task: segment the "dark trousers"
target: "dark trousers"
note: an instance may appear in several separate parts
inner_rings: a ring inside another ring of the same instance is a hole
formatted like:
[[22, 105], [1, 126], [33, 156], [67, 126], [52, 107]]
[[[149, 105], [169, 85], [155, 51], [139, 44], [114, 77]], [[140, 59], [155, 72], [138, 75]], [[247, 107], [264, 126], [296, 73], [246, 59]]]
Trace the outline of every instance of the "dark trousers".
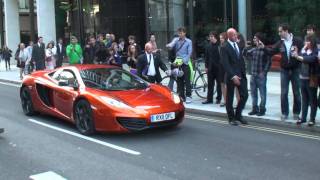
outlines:
[[[244, 109], [246, 103], [248, 98], [248, 94], [247, 81], [246, 77], [241, 77], [241, 81], [240, 86], [235, 86], [232, 80], [227, 80], [226, 87], [227, 85], [227, 91], [226, 108], [228, 116], [229, 121], [235, 120], [239, 120], [241, 118], [243, 109]], [[237, 105], [235, 113], [234, 110], [233, 106], [234, 94], [234, 89], [237, 88], [239, 92], [240, 96], [240, 100]]]
[[56, 68], [63, 66], [62, 65], [63, 58], [62, 57], [58, 57], [60, 58], [57, 58], [56, 64]]
[[306, 121], [306, 119], [308, 112], [308, 108], [310, 104], [311, 109], [310, 120], [311, 121], [315, 122], [315, 119], [317, 111], [317, 87], [310, 87], [309, 84], [309, 79], [301, 79], [301, 86], [302, 104], [302, 110], [301, 119], [302, 121]]
[[10, 66], [10, 59], [5, 59], [5, 65], [6, 69], [11, 69]]
[[177, 89], [179, 96], [183, 99], [185, 99], [187, 95], [187, 97], [191, 97], [191, 90], [190, 73], [190, 69], [188, 65], [183, 64], [181, 67], [181, 68], [184, 73], [185, 74], [181, 77], [177, 78]]
[[155, 83], [156, 81], [156, 76], [148, 76], [148, 77], [147, 81], [151, 83]]
[[280, 77], [281, 79], [281, 110], [282, 114], [288, 116], [289, 112], [289, 105], [288, 98], [289, 84], [291, 81], [292, 85], [292, 89], [294, 97], [293, 109], [293, 113], [297, 115], [299, 115], [301, 110], [301, 102], [300, 85], [299, 72], [300, 74], [299, 68], [295, 68], [297, 69], [289, 70], [285, 69], [281, 69]]
[[215, 83], [216, 80], [217, 85], [216, 89], [217, 91], [217, 95], [216, 99], [217, 101], [221, 101], [222, 94], [221, 89], [221, 84], [219, 76], [219, 69], [217, 68], [213, 68], [209, 71], [208, 72], [208, 86], [207, 101], [213, 101], [213, 95]]

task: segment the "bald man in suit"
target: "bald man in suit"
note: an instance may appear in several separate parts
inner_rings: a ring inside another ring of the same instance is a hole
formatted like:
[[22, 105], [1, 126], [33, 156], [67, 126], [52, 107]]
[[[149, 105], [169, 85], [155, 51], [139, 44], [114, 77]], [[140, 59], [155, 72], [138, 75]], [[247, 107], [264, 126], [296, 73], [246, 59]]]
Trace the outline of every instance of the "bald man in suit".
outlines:
[[[227, 94], [226, 105], [227, 115], [228, 113], [229, 124], [234, 125], [238, 125], [237, 120], [242, 124], [249, 124], [242, 117], [242, 112], [245, 106], [248, 96], [247, 80], [246, 75], [245, 62], [242, 55], [242, 49], [240, 49], [237, 43], [237, 32], [234, 28], [230, 28], [227, 32], [228, 39], [221, 48], [221, 61], [224, 68], [226, 72], [226, 76]], [[239, 101], [235, 112], [233, 107], [234, 91], [235, 88], [237, 88], [239, 92], [240, 96], [240, 101]]]

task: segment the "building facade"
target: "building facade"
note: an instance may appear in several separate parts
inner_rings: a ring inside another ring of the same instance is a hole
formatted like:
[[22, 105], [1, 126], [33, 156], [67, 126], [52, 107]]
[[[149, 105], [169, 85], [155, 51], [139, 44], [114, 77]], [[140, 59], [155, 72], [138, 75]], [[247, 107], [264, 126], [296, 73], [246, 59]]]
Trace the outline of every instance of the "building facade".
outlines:
[[11, 48], [15, 48], [19, 42], [26, 42], [30, 40], [34, 40], [36, 35], [44, 37], [44, 41], [47, 42], [61, 37], [68, 41], [70, 35], [76, 35], [83, 44], [89, 35], [95, 35], [101, 33], [114, 33], [117, 39], [122, 38], [127, 39], [128, 35], [135, 35], [139, 43], [143, 44], [148, 40], [148, 36], [151, 32], [156, 35], [159, 48], [164, 48], [166, 43], [170, 41], [178, 27], [183, 26], [187, 28], [189, 37], [193, 40], [195, 52], [197, 56], [201, 55], [209, 32], [213, 30], [221, 33], [230, 27], [234, 27], [248, 39], [252, 39], [252, 34], [259, 31], [267, 34], [267, 39], [268, 43], [273, 43], [278, 38], [277, 33], [277, 24], [283, 22], [287, 22], [293, 26], [293, 32], [301, 37], [304, 33], [303, 28], [308, 24], [314, 24], [319, 27], [320, 25], [320, 14], [316, 12], [320, 5], [320, 1], [307, 0], [287, 2], [289, 1], [267, 0], [151, 0], [2, 0], [1, 8], [3, 9], [0, 15], [1, 46], [5, 43]]

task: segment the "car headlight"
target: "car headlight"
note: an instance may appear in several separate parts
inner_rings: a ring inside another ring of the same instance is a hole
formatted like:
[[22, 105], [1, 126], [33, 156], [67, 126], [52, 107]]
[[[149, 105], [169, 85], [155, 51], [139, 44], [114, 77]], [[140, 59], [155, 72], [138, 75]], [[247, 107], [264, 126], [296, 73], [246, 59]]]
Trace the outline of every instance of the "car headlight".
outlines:
[[120, 101], [107, 97], [101, 97], [102, 100], [108, 104], [115, 107], [120, 108], [129, 108], [131, 107], [126, 104]]
[[181, 101], [180, 97], [175, 93], [172, 92], [171, 95], [172, 93], [172, 100], [173, 100], [175, 104], [179, 104]]

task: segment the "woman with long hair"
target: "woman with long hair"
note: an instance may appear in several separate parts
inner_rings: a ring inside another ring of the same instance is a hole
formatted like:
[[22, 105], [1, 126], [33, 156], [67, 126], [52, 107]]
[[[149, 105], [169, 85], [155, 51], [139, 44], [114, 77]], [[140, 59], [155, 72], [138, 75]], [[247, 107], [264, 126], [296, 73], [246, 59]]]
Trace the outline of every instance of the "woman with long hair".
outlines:
[[319, 66], [317, 62], [318, 58], [318, 50], [316, 44], [316, 40], [313, 35], [308, 35], [305, 39], [305, 44], [301, 51], [302, 52], [297, 52], [297, 48], [292, 47], [291, 51], [291, 55], [301, 62], [300, 77], [301, 88], [302, 102], [302, 109], [301, 118], [296, 122], [298, 126], [299, 125], [306, 122], [306, 119], [308, 112], [309, 105], [311, 109], [310, 118], [308, 124], [309, 126], [313, 126], [315, 123], [315, 119], [317, 111], [317, 97], [318, 81], [318, 77], [317, 75], [319, 70], [318, 67]]
[[46, 69], [50, 70], [54, 69], [55, 65], [55, 59], [53, 51], [53, 43], [51, 42], [47, 44], [46, 51], [45, 50], [46, 58]]
[[126, 54], [128, 54], [127, 63], [130, 69], [130, 72], [134, 74], [138, 73], [137, 72], [136, 68], [137, 62], [138, 61], [137, 58], [138, 54], [137, 49], [135, 45], [129, 45], [128, 49], [128, 53]]

